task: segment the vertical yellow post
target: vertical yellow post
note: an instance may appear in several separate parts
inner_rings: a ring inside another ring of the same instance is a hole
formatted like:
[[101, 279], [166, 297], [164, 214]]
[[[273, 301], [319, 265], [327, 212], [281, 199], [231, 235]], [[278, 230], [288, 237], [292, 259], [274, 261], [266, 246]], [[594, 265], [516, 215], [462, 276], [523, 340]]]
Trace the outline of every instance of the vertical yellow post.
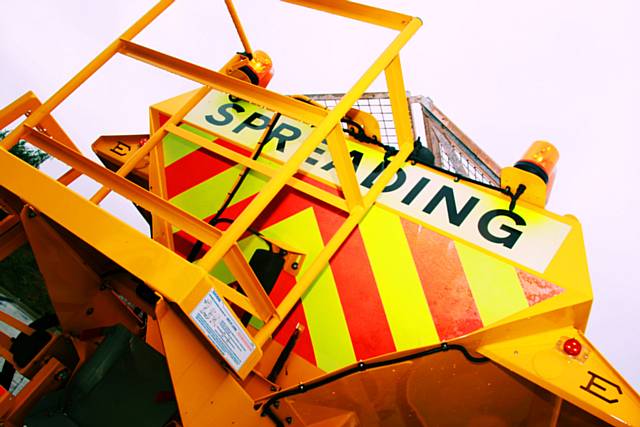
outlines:
[[232, 0], [224, 0], [227, 7], [244, 49], [247, 54], [252, 54], [252, 51], [249, 42], [234, 5], [233, 6]]
[[362, 205], [362, 197], [359, 184], [356, 177], [355, 172], [347, 146], [343, 130], [340, 124], [337, 124], [327, 137], [327, 142], [331, 156], [348, 208], [352, 210], [355, 206]]

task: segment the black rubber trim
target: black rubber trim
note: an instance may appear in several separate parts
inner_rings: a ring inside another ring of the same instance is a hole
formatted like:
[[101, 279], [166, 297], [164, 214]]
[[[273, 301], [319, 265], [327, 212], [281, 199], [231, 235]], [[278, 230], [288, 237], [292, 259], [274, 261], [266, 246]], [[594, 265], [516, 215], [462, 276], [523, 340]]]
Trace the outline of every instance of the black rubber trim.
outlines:
[[543, 180], [546, 185], [549, 179], [548, 175], [544, 169], [534, 163], [527, 161], [519, 161], [515, 163], [514, 167], [525, 171], [533, 174], [539, 177]]
[[241, 71], [250, 79], [251, 83], [255, 85], [259, 85], [259, 78], [255, 72], [249, 67], [249, 66], [245, 65], [244, 66], [237, 68]]

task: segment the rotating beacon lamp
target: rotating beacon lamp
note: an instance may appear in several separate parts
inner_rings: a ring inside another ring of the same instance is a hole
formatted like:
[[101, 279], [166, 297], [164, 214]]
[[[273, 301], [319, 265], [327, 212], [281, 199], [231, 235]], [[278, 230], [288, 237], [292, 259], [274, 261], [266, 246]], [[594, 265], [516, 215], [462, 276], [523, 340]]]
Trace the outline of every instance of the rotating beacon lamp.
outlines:
[[535, 141], [528, 149], [520, 160], [512, 167], [503, 168], [500, 175], [501, 187], [510, 190], [511, 193], [520, 193], [518, 196], [520, 200], [526, 201], [540, 207], [545, 207], [553, 184], [556, 172], [556, 168], [559, 158], [559, 153], [554, 145], [546, 141]]

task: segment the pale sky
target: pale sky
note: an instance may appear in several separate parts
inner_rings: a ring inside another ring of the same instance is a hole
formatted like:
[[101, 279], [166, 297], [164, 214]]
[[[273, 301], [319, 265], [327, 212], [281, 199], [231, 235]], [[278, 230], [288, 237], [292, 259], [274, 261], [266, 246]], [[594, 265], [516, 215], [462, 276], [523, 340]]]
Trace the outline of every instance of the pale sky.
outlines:
[[[562, 154], [549, 209], [560, 214], [573, 214], [582, 222], [595, 298], [586, 335], [636, 389], [640, 389], [640, 345], [636, 328], [640, 325], [640, 281], [637, 269], [640, 225], [636, 218], [640, 203], [636, 184], [640, 179], [637, 157], [640, 151], [635, 119], [640, 113], [640, 55], [638, 51], [640, 3], [633, 0], [581, 0], [518, 2], [504, 0], [414, 1], [397, 2], [377, 0], [368, 3], [421, 17], [425, 24], [401, 54], [407, 89], [413, 94], [427, 96], [503, 167], [514, 163], [534, 139], [546, 139], [554, 143]], [[3, 107], [29, 89], [45, 100], [154, 3], [150, 0], [112, 0], [105, 2], [78, 0], [3, 0], [3, 19], [0, 29], [0, 103]], [[284, 93], [345, 93], [395, 33], [271, 0], [235, 0], [253, 47], [268, 51], [274, 60], [276, 73], [269, 88]], [[126, 58], [115, 58], [53, 115], [87, 155], [91, 144], [100, 134], [148, 133], [148, 105], [195, 87], [192, 83]], [[135, 41], [214, 69], [221, 67], [233, 52], [241, 50], [222, 1], [179, 0]], [[110, 209], [141, 226], [126, 204], [110, 196]], [[385, 90], [381, 81], [370, 90]], [[76, 187], [86, 191], [86, 182]]]

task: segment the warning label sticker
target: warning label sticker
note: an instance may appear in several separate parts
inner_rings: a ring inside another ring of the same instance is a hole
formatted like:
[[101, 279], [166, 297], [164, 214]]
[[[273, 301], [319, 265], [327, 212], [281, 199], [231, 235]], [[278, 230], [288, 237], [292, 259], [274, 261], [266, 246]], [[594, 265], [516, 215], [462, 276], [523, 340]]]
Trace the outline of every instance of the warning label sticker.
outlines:
[[191, 317], [199, 328], [211, 342], [234, 370], [237, 371], [242, 367], [249, 357], [254, 351], [256, 347], [242, 326], [233, 315], [230, 310], [215, 291], [211, 289], [190, 314]]

